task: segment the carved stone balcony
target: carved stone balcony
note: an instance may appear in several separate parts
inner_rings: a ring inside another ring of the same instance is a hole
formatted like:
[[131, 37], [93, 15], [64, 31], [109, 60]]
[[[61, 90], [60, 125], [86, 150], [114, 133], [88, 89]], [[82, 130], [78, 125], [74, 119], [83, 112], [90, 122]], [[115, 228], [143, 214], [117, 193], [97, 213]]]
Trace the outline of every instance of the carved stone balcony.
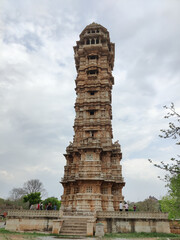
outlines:
[[81, 148], [101, 148], [101, 144], [100, 140], [92, 137], [88, 137], [90, 138], [87, 138], [81, 141], [80, 144]]

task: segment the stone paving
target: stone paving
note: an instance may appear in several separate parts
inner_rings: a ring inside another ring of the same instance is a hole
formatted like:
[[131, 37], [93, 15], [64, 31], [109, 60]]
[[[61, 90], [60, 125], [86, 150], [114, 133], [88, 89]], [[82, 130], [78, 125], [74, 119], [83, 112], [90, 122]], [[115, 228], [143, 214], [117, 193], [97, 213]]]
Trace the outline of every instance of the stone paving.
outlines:
[[[105, 238], [97, 238], [99, 237], [94, 238], [88, 237], [90, 238], [82, 238], [84, 237], [80, 238], [63, 238], [53, 237], [47, 236], [49, 237], [39, 237], [36, 239], [41, 240], [53, 240], [57, 239], [72, 240], [76, 240], [74, 239], [79, 240], [100, 240], [104, 239], [105, 240]], [[129, 237], [128, 240], [155, 240], [160, 239], [158, 238], [132, 238], [130, 239]], [[123, 238], [109, 238], [106, 240], [127, 240], [128, 239]], [[168, 237], [167, 240], [170, 240]]]
[[[106, 239], [104, 238], [97, 238], [99, 237], [93, 238], [89, 237], [89, 238], [84, 237], [80, 238], [64, 238], [54, 237], [49, 236], [45, 237], [39, 237], [36, 239], [43, 240], [53, 240], [57, 239], [72, 240], [76, 240], [74, 239], [79, 240], [97, 240]], [[156, 240], [160, 238], [132, 238], [130, 239], [129, 237], [128, 240], [155, 240]], [[128, 239], [123, 238], [109, 238], [106, 240], [127, 240]], [[168, 240], [168, 238], [166, 239]]]

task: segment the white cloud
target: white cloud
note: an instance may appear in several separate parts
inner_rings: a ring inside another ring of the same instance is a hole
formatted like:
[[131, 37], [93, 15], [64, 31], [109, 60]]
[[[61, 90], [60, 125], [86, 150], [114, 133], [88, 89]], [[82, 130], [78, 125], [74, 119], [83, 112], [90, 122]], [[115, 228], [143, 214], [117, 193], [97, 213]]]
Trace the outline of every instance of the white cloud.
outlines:
[[2, 181], [12, 181], [14, 177], [13, 174], [10, 173], [5, 170], [0, 170], [0, 177]]
[[123, 168], [124, 174], [126, 177], [134, 180], [147, 181], [153, 181], [157, 182], [157, 176], [162, 173], [161, 172], [158, 168], [155, 168], [152, 164], [151, 165], [147, 159], [142, 159], [127, 159], [121, 164], [123, 164]]

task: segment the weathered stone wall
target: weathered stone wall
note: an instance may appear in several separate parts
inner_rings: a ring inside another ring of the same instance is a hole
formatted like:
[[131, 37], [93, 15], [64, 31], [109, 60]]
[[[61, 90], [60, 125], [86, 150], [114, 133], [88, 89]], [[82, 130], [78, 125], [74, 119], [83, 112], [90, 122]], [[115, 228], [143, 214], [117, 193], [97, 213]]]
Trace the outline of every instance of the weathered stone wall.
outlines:
[[170, 225], [168, 219], [168, 215], [164, 213], [158, 213], [136, 212], [97, 212], [97, 222], [100, 222], [104, 224], [104, 229], [105, 233], [118, 233], [139, 232], [155, 232], [170, 233]]
[[[82, 219], [82, 216], [91, 219], [87, 225], [87, 235], [93, 232], [92, 226], [96, 223], [104, 223], [104, 233], [116, 233], [120, 232], [124, 233], [131, 232], [159, 232], [170, 233], [170, 226], [167, 214], [162, 213], [128, 212], [119, 212], [113, 211], [103, 212], [101, 211], [93, 214], [93, 216], [91, 211], [85, 215], [85, 212], [82, 214], [75, 212], [69, 213], [65, 212], [64, 215], [60, 216], [60, 212], [56, 211], [8, 211], [8, 217], [6, 227], [7, 230], [16, 231], [35, 231], [52, 232], [53, 228], [61, 229], [61, 227], [58, 228], [58, 224], [62, 224], [63, 220], [68, 217], [75, 218], [78, 222], [78, 217]], [[91, 221], [95, 218], [95, 222]]]
[[51, 232], [52, 230], [53, 224], [53, 220], [54, 220], [58, 219], [59, 215], [59, 211], [46, 211], [48, 210], [43, 211], [39, 210], [40, 211], [34, 210], [10, 210], [12, 211], [8, 211], [8, 217], [7, 217], [5, 229], [7, 230], [14, 231], [40, 231], [47, 232], [45, 231]]
[[17, 218], [19, 219], [13, 218], [11, 218], [7, 220], [5, 229], [7, 230], [14, 231], [34, 231], [47, 232], [51, 232], [53, 227], [53, 220], [48, 218], [26, 218], [22, 217], [24, 218]]
[[104, 229], [105, 233], [120, 233], [139, 232], [147, 232], [147, 233], [151, 232], [166, 233], [170, 233], [170, 231], [169, 222], [166, 220], [159, 220], [153, 219], [155, 220], [148, 219], [144, 220], [146, 219], [116, 219], [110, 218], [112, 219], [98, 219], [98, 222], [100, 222], [104, 224]]

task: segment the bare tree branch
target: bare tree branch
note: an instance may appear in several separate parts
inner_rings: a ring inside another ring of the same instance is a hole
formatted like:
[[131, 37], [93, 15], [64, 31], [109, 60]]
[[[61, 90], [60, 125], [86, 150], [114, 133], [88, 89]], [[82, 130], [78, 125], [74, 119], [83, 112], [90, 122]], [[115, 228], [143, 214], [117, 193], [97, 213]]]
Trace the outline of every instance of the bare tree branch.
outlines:
[[[163, 117], [166, 118], [173, 118], [173, 122], [169, 122], [169, 128], [167, 129], [163, 129], [159, 130], [164, 134], [162, 135], [158, 135], [162, 138], [171, 138], [176, 140], [176, 144], [179, 145], [180, 145], [180, 114], [175, 110], [174, 103], [171, 103], [170, 107], [164, 106], [164, 108], [168, 110], [167, 114]], [[168, 172], [173, 175], [180, 174], [180, 160], [175, 158], [171, 158], [171, 164], [167, 163], [167, 164], [163, 162], [162, 160], [160, 164], [153, 163], [154, 162], [150, 159], [147, 160], [150, 160], [148, 161], [154, 164], [154, 166], [164, 170]], [[168, 175], [166, 175], [164, 179], [168, 181]], [[180, 157], [178, 154], [178, 158]]]
[[24, 183], [23, 188], [28, 194], [32, 193], [39, 192], [43, 195], [46, 194], [46, 190], [44, 188], [43, 183], [38, 180], [40, 179], [31, 179], [33, 180], [28, 180], [28, 181]]
[[47, 192], [44, 187], [42, 181], [41, 183], [39, 179], [31, 179], [24, 183], [23, 188], [13, 188], [10, 192], [10, 199], [14, 200], [18, 200], [19, 199], [25, 195], [37, 192], [40, 192], [43, 197], [47, 196]]
[[173, 122], [169, 122], [169, 129], [166, 130], [164, 129], [159, 130], [165, 135], [158, 135], [162, 138], [168, 138], [177, 139], [176, 145], [180, 145], [180, 125], [179, 127], [180, 121], [180, 114], [175, 110], [174, 103], [171, 103], [170, 107], [164, 106], [165, 109], [169, 110], [167, 114], [166, 114], [164, 118], [166, 118], [175, 117], [175, 121], [177, 121], [176, 124]]
[[14, 201], [18, 200], [19, 199], [28, 193], [22, 188], [13, 188], [10, 192], [10, 199]]

